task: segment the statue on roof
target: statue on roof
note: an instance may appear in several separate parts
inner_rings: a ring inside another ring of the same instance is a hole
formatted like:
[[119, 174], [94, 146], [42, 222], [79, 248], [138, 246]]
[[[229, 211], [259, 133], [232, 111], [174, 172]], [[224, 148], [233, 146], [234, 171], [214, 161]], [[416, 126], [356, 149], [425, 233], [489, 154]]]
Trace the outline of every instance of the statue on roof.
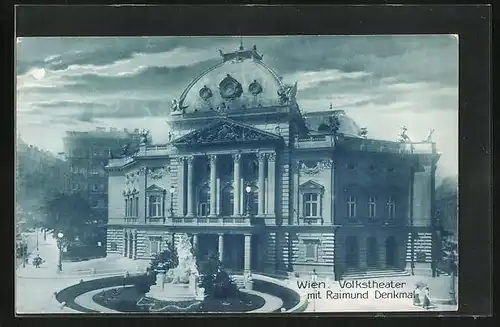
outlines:
[[121, 150], [120, 155], [123, 156], [128, 156], [129, 154], [129, 152], [130, 144], [126, 144], [121, 147]]
[[398, 134], [399, 138], [399, 142], [404, 143], [406, 143], [411, 142], [411, 141], [407, 134], [406, 135], [407, 129], [407, 127], [403, 125], [401, 128], [401, 132]]
[[148, 142], [149, 131], [146, 129], [144, 129], [139, 133], [140, 137], [140, 144], [143, 145], [147, 144]]

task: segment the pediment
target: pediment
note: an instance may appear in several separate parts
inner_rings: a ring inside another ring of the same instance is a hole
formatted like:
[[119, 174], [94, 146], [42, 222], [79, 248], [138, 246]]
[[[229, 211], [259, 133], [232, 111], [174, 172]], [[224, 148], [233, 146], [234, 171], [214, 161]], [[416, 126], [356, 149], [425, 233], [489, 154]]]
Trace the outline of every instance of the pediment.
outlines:
[[210, 125], [194, 131], [183, 136], [173, 141], [172, 144], [176, 146], [190, 146], [211, 145], [234, 144], [245, 144], [259, 142], [282, 142], [282, 137], [275, 134], [264, 131], [242, 123], [227, 119], [222, 119]]
[[324, 189], [323, 185], [311, 180], [308, 181], [300, 185], [299, 188], [304, 191], [308, 190], [312, 190], [323, 191]]
[[165, 190], [165, 189], [158, 186], [154, 184], [150, 186], [145, 190], [148, 192], [164, 192]]

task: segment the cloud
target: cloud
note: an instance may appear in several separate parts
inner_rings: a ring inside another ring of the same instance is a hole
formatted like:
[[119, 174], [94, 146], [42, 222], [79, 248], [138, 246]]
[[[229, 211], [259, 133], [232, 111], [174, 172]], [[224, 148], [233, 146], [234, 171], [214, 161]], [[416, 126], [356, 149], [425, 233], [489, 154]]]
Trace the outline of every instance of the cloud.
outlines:
[[[25, 38], [17, 46], [17, 126], [32, 142], [48, 149], [62, 148], [60, 140], [66, 129], [93, 129], [98, 125], [121, 128], [147, 128], [152, 131], [155, 142], [167, 141], [168, 130], [165, 122], [171, 100], [178, 97], [186, 86], [203, 71], [221, 61], [218, 51], [229, 52], [239, 47], [240, 37], [136, 37], [76, 38], [59, 37], [55, 38]], [[264, 55], [264, 62], [282, 76], [286, 83], [299, 82], [297, 98], [303, 111], [328, 110], [331, 102], [333, 109], [343, 109], [361, 125], [367, 127], [371, 137], [395, 139], [401, 124], [407, 124], [417, 138], [425, 138], [428, 128], [436, 128], [435, 138], [444, 154], [440, 161], [444, 170], [457, 172], [458, 132], [458, 43], [455, 37], [443, 35], [427, 36], [331, 36], [244, 37], [243, 41], [246, 48], [256, 44], [258, 52]], [[43, 69], [45, 73], [41, 78], [35, 79], [32, 73]]]

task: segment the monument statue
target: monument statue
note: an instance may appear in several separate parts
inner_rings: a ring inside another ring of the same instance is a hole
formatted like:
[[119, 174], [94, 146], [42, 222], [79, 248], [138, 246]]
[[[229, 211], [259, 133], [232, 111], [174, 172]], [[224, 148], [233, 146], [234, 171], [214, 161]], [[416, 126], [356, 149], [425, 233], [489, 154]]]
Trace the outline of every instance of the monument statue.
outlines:
[[177, 301], [204, 300], [204, 289], [198, 287], [199, 273], [196, 264], [196, 259], [192, 252], [192, 245], [187, 234], [181, 234], [180, 238], [176, 246], [178, 257], [178, 263], [177, 267], [170, 269], [166, 271], [160, 266], [156, 272], [156, 283], [152, 286], [150, 290], [145, 296], [148, 297], [166, 301]]

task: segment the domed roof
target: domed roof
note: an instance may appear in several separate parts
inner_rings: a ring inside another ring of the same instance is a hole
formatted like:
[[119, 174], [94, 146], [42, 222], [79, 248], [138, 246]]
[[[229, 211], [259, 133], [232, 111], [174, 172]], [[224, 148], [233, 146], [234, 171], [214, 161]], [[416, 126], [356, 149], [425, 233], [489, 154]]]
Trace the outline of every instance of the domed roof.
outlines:
[[186, 113], [197, 111], [212, 110], [223, 111], [224, 107], [239, 108], [250, 108], [280, 105], [280, 92], [290, 90], [290, 86], [284, 85], [280, 77], [269, 67], [261, 61], [262, 56], [257, 53], [255, 45], [252, 50], [246, 50], [241, 46], [238, 51], [226, 54], [221, 52], [223, 62], [207, 70], [197, 77], [186, 87], [179, 100], [179, 107], [184, 109]]
[[306, 126], [310, 131], [320, 133], [328, 130], [332, 118], [336, 118], [339, 123], [337, 132], [345, 135], [351, 137], [357, 137], [361, 138], [362, 130], [353, 119], [346, 115], [346, 113], [342, 110], [334, 110], [332, 111], [317, 112], [305, 113], [304, 115]]

